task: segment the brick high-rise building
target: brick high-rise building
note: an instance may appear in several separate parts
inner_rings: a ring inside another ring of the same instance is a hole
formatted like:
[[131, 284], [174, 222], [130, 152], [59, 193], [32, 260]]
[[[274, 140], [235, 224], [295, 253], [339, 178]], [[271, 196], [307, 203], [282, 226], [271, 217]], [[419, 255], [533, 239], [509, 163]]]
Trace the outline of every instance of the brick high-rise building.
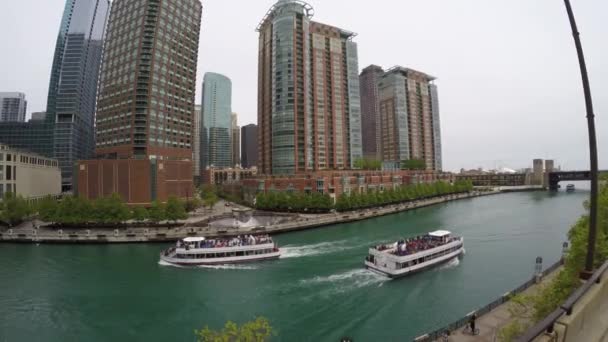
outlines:
[[380, 79], [378, 85], [378, 96], [381, 126], [381, 156], [384, 161], [393, 161], [397, 162], [414, 159], [423, 160], [428, 170], [442, 171], [441, 139], [440, 122], [437, 88], [433, 83], [435, 78], [424, 73], [403, 67], [394, 67], [386, 72]]
[[186, 197], [193, 196], [192, 162], [195, 85], [202, 6], [200, 0], [151, 0], [145, 1], [115, 0], [112, 5], [105, 46], [98, 101], [96, 154], [99, 159], [81, 162], [79, 166], [78, 193], [83, 196], [93, 198], [117, 192], [130, 203], [147, 204], [154, 200], [165, 201], [169, 196]]
[[241, 128], [241, 160], [243, 168], [249, 168], [257, 166], [258, 158], [258, 126], [254, 124], [249, 124]]
[[279, 0], [268, 12], [258, 27], [259, 36], [258, 93], [259, 157], [258, 167], [263, 174], [292, 174], [310, 171], [344, 169], [352, 168], [355, 160], [362, 157], [360, 99], [357, 46], [353, 41], [354, 33], [338, 28], [312, 21], [313, 8], [308, 4], [298, 0]]
[[381, 144], [381, 130], [378, 95], [378, 83], [385, 71], [381, 67], [374, 65], [370, 65], [362, 70], [360, 75], [361, 109], [362, 137], [363, 153], [364, 157], [381, 160], [380, 146]]

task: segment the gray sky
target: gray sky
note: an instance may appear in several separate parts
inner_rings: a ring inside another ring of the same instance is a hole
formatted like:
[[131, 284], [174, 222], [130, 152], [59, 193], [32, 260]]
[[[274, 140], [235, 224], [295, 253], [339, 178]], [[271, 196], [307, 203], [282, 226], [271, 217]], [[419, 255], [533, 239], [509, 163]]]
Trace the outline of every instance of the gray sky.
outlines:
[[[530, 167], [532, 158], [554, 158], [558, 164], [570, 169], [588, 168], [587, 135], [584, 102], [575, 50], [562, 0], [378, 0], [371, 1], [333, 0], [309, 0], [315, 9], [314, 20], [358, 32], [360, 69], [372, 63], [388, 68], [399, 64], [437, 76], [443, 133], [444, 168], [448, 170], [482, 167]], [[255, 123], [257, 119], [257, 35], [255, 28], [274, 0], [203, 0], [203, 19], [200, 42], [196, 102], [200, 102], [202, 75], [208, 71], [223, 73], [233, 80], [233, 110], [239, 113], [239, 124]], [[45, 110], [52, 56], [65, 0], [20, 0], [3, 2], [0, 14], [0, 47], [0, 91], [25, 91], [28, 101], [28, 112]], [[608, 128], [608, 49], [606, 45], [608, 2], [600, 0], [572, 0], [584, 44], [594, 99], [600, 154], [600, 167], [608, 168], [604, 157]]]

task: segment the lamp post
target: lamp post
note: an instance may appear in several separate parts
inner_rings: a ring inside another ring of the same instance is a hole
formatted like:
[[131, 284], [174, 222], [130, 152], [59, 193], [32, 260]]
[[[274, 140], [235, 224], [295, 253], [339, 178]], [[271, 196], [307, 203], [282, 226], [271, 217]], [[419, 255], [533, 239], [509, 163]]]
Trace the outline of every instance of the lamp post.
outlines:
[[595, 253], [597, 233], [597, 219], [598, 185], [598, 167], [597, 144], [593, 107], [590, 87], [585, 60], [578, 30], [571, 5], [569, 0], [564, 0], [570, 23], [576, 47], [581, 73], [585, 99], [589, 136], [591, 188], [589, 233], [588, 242], [588, 247], [584, 272], [582, 273], [583, 278], [588, 278], [593, 272], [593, 266]]

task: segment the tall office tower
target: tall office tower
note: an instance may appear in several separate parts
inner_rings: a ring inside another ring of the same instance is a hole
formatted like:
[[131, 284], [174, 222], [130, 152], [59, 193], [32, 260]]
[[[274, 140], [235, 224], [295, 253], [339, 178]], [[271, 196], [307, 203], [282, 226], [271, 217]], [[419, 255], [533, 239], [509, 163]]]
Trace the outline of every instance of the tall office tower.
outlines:
[[341, 29], [312, 21], [313, 8], [308, 4], [298, 0], [279, 0], [268, 12], [257, 29], [259, 33], [258, 119], [260, 139], [260, 158], [258, 167], [263, 174], [291, 174], [309, 171], [351, 169], [355, 160], [362, 157], [361, 134], [361, 121], [357, 45], [352, 40], [355, 34]]
[[241, 165], [240, 146], [240, 128], [238, 125], [238, 117], [237, 113], [232, 113], [231, 122], [231, 138], [232, 160], [232, 165], [235, 167]]
[[201, 177], [201, 161], [200, 157], [201, 151], [201, 133], [202, 111], [202, 105], [195, 105], [194, 116], [194, 120], [193, 127], [194, 125], [193, 146], [193, 158], [192, 156], [193, 164], [193, 177]]
[[229, 78], [220, 74], [207, 72], [204, 76], [202, 96], [203, 118], [201, 132], [201, 167], [202, 171], [212, 166], [218, 168], [227, 168], [232, 167], [232, 156], [231, 141], [232, 119], [231, 99], [232, 95], [232, 84]]
[[257, 166], [258, 156], [258, 126], [254, 124], [249, 124], [241, 128], [241, 162], [243, 168], [249, 168]]
[[193, 192], [192, 162], [195, 85], [202, 6], [200, 0], [149, 0], [145, 1], [125, 0], [114, 0], [108, 26], [99, 90], [96, 126], [96, 153], [98, 160], [82, 162], [80, 166], [79, 191], [89, 198], [117, 191], [131, 203], [149, 203], [155, 200], [165, 201], [168, 196], [189, 197]]
[[93, 130], [98, 74], [101, 57], [104, 33], [109, 9], [109, 0], [66, 0], [57, 38], [50, 78], [47, 105], [47, 114], [43, 120], [33, 120], [27, 123], [0, 123], [0, 141], [16, 148], [32, 151], [47, 157], [59, 159], [62, 172], [63, 191], [70, 188], [73, 164], [79, 158], [92, 157], [94, 145]]
[[363, 69], [359, 77], [361, 90], [361, 116], [363, 153], [364, 157], [381, 160], [380, 148], [381, 140], [381, 130], [379, 110], [378, 91], [378, 82], [384, 73], [384, 70], [380, 67], [375, 65], [371, 65]]
[[91, 158], [94, 154], [94, 119], [96, 107], [97, 86], [102, 55], [104, 34], [110, 6], [109, 0], [67, 0], [56, 45], [50, 80], [47, 104], [47, 118], [55, 123], [53, 131], [53, 145], [54, 157], [59, 160], [60, 167], [62, 171], [62, 190], [69, 190], [72, 185], [73, 165], [77, 160]]
[[383, 161], [400, 161], [413, 159], [424, 160], [427, 169], [440, 171], [442, 167], [441, 162], [441, 138], [437, 89], [433, 82], [435, 78], [421, 72], [401, 67], [394, 67], [386, 72], [380, 79], [378, 86], [379, 91], [378, 95], [381, 126], [381, 152]]
[[25, 119], [27, 107], [27, 102], [25, 99], [25, 94], [17, 92], [0, 92], [0, 122], [25, 122]]

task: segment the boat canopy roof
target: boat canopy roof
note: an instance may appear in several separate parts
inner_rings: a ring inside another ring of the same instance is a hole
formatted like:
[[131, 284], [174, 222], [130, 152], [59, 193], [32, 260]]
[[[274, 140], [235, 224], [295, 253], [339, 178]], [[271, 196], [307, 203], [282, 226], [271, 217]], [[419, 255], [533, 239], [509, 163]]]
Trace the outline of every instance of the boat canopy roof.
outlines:
[[429, 234], [430, 236], [435, 237], [444, 237], [452, 235], [450, 231], [442, 230], [436, 230], [438, 231], [430, 232]]
[[183, 239], [184, 242], [198, 242], [205, 241], [205, 238], [203, 237], [188, 237]]

